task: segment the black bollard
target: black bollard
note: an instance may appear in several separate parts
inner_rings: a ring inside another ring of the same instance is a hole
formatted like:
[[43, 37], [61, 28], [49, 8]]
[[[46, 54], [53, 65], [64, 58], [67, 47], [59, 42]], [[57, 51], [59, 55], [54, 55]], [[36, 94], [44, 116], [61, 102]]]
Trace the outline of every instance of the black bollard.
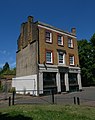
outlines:
[[11, 106], [11, 97], [9, 97], [9, 106]]
[[76, 98], [74, 96], [74, 104], [76, 104]]
[[52, 92], [52, 104], [54, 104], [54, 90], [50, 91]]
[[13, 96], [12, 101], [12, 105], [14, 105], [14, 101], [15, 91], [13, 91]]
[[80, 100], [78, 96], [77, 99], [77, 104], [80, 105]]

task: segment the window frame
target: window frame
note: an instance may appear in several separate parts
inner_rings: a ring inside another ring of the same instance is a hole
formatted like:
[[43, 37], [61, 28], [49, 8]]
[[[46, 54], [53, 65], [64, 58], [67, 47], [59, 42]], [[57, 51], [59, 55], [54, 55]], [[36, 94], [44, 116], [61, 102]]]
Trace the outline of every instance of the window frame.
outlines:
[[[75, 56], [73, 55], [69, 55], [69, 65], [74, 66], [75, 64]], [[73, 60], [72, 58], [73, 62], [72, 63], [70, 59], [72, 56]]]
[[68, 47], [70, 48], [74, 48], [73, 38], [69, 37], [68, 38]]
[[[51, 50], [46, 50], [45, 55], [46, 60], [45, 60], [47, 64], [53, 64], [53, 51]], [[50, 53], [51, 53], [50, 58], [52, 60], [48, 61], [47, 60], [47, 52]]]
[[[61, 46], [63, 46], [64, 45], [63, 36], [64, 35], [58, 34], [57, 35], [57, 44]], [[60, 41], [61, 43], [60, 45], [59, 41], [58, 37], [61, 37]]]
[[[52, 43], [52, 32], [50, 30], [46, 30], [45, 33], [45, 41], [48, 43]], [[49, 36], [47, 36], [47, 33], [49, 33]]]
[[[58, 64], [64, 64], [65, 66], [65, 53], [61, 51], [58, 51]], [[60, 60], [61, 62], [59, 55], [63, 55], [63, 59], [61, 63]]]

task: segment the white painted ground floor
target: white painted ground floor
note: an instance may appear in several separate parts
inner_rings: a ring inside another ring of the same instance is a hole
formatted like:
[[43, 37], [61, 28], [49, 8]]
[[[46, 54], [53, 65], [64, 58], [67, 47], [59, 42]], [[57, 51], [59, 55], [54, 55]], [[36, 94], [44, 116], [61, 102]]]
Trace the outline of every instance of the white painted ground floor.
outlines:
[[21, 94], [25, 92], [25, 93], [29, 93], [35, 95], [43, 94], [53, 89], [56, 93], [67, 92], [71, 91], [82, 90], [81, 77], [81, 73], [79, 72], [81, 72], [79, 67], [74, 67], [60, 66], [50, 65], [46, 65], [40, 64], [39, 67], [38, 74], [28, 76], [24, 76], [13, 78], [12, 83], [12, 87], [15, 87], [16, 91]]

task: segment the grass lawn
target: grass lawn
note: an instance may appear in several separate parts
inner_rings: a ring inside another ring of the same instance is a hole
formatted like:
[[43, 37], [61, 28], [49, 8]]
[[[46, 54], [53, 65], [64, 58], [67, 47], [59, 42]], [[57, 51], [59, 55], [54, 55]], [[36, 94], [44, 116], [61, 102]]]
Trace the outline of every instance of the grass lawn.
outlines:
[[95, 120], [95, 108], [93, 107], [79, 106], [75, 105], [73, 106], [65, 105], [67, 106], [63, 105], [17, 105], [13, 106], [5, 108], [0, 108], [0, 120]]

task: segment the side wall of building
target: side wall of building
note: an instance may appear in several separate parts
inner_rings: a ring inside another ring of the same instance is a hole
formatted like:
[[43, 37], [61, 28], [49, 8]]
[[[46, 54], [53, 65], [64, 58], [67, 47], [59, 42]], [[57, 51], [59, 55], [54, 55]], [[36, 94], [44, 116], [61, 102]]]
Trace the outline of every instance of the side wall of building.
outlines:
[[18, 50], [16, 54], [16, 77], [25, 76], [27, 76], [37, 74], [37, 60], [38, 62], [37, 48], [38, 42], [37, 44], [38, 34], [37, 27], [36, 23], [33, 22], [33, 17], [28, 17], [28, 21], [27, 22], [22, 24], [21, 27], [21, 31], [20, 36], [18, 40]]
[[34, 42], [30, 44], [26, 47], [17, 53], [16, 58], [16, 70], [17, 68], [16, 73], [16, 77], [25, 76], [37, 74], [37, 66], [36, 68], [37, 64], [37, 52], [36, 54], [37, 50], [36, 51], [37, 45], [36, 47], [37, 43], [35, 40]]

